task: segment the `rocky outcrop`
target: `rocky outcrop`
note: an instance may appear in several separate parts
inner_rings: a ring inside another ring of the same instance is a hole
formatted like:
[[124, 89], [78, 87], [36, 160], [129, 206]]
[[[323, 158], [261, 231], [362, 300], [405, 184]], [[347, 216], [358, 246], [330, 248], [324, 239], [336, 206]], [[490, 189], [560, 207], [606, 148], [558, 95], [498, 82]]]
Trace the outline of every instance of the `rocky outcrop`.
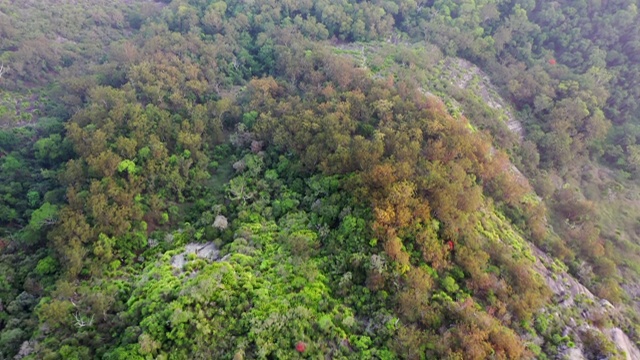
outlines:
[[[596, 314], [605, 314], [614, 318], [620, 315], [618, 309], [608, 301], [597, 297], [549, 256], [533, 245], [530, 245], [536, 258], [535, 268], [544, 278], [548, 286], [555, 296], [555, 303], [562, 309], [577, 310], [581, 319], [569, 319], [571, 324], [567, 331], [573, 333], [577, 347], [565, 349], [562, 355], [565, 359], [575, 360], [586, 359], [583, 348], [580, 342], [580, 334], [586, 331], [594, 331], [602, 333], [617, 347], [620, 354], [627, 360], [640, 360], [640, 350], [620, 328], [616, 327], [603, 330], [586, 324]], [[578, 325], [579, 321], [583, 325]]]
[[205, 243], [190, 243], [185, 246], [185, 251], [181, 253], [174, 256], [171, 260], [172, 266], [178, 269], [182, 269], [186, 262], [186, 256], [189, 254], [194, 254], [199, 257], [205, 259], [210, 260], [214, 260], [218, 259], [219, 255], [219, 251], [213, 242], [209, 242]]
[[627, 360], [640, 360], [640, 350], [636, 347], [625, 333], [621, 329], [617, 328], [613, 328], [605, 331], [605, 333], [616, 345], [620, 350], [624, 352]]
[[522, 139], [524, 135], [522, 123], [516, 117], [513, 110], [508, 106], [506, 101], [500, 96], [486, 73], [472, 63], [461, 58], [456, 58], [450, 57], [445, 60], [444, 65], [445, 77], [450, 78], [450, 83], [461, 89], [468, 89], [473, 85], [475, 91], [490, 108], [501, 111], [506, 118], [505, 121], [509, 130], [516, 134]]

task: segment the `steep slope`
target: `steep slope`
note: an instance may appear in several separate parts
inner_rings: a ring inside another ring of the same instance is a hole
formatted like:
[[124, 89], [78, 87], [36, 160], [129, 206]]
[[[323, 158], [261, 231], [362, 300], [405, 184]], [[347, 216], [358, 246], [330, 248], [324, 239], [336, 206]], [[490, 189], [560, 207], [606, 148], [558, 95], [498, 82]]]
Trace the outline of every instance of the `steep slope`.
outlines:
[[[427, 54], [418, 53], [429, 45], [412, 46], [407, 44], [394, 44], [382, 43], [377, 45], [361, 44], [339, 45], [336, 53], [354, 58], [359, 66], [372, 71], [372, 76], [383, 78], [400, 74], [408, 68], [414, 75], [414, 79], [421, 79], [422, 71], [430, 71], [435, 74], [420, 82], [430, 96], [435, 92], [442, 96], [452, 117], [468, 115], [474, 125], [482, 127], [487, 125], [480, 117], [477, 122], [474, 115], [478, 114], [478, 108], [487, 112], [495, 119], [505, 121], [502, 126], [489, 128], [496, 139], [506, 139], [499, 132], [505, 126], [522, 140], [522, 124], [515, 118], [513, 109], [509, 109], [508, 102], [500, 96], [486, 74], [476, 66], [465, 60], [457, 58], [441, 58], [437, 53], [431, 55], [436, 61], [423, 57]], [[597, 297], [568, 272], [567, 266], [542, 251], [534, 244], [520, 239], [520, 243], [531, 250], [536, 259], [536, 269], [543, 277], [554, 295], [553, 304], [544, 312], [554, 312], [560, 317], [563, 329], [562, 334], [569, 333], [573, 342], [578, 343], [578, 348], [564, 347], [563, 352], [575, 358], [585, 358], [585, 352], [589, 353], [590, 349], [584, 349], [579, 337], [588, 332], [595, 332], [605, 336], [621, 350], [621, 354], [627, 354], [627, 359], [635, 359], [638, 355], [638, 349], [619, 328], [600, 328], [592, 326], [592, 316], [604, 318], [598, 320], [600, 327], [609, 320], [626, 327], [628, 331], [635, 331], [628, 326], [630, 320], [606, 300]], [[421, 64], [430, 64], [431, 68], [421, 69], [411, 62], [416, 60], [407, 54], [423, 55]], [[510, 166], [521, 181], [526, 181], [524, 176], [515, 165]], [[376, 59], [386, 56], [385, 66], [375, 65]], [[481, 104], [470, 102], [469, 98], [480, 99], [484, 104], [484, 110]], [[499, 141], [498, 146], [510, 145], [515, 148], [515, 144]], [[464, 104], [459, 103], [456, 99], [462, 99]], [[569, 316], [568, 309], [574, 310]], [[579, 298], [579, 306], [575, 301]]]
[[[576, 177], [602, 150], [608, 123], [601, 110], [607, 98], [606, 70], [569, 68], [549, 59], [538, 30], [526, 15], [539, 13], [528, 4], [452, 2], [302, 2], [173, 0], [159, 3], [144, 1], [67, 3], [58, 19], [42, 14], [57, 1], [19, 4], [0, 1], [0, 27], [2, 60], [13, 64], [0, 83], [6, 90], [1, 109], [7, 128], [0, 131], [2, 194], [0, 213], [0, 357], [64, 359], [223, 358], [422, 358], [473, 359], [558, 358], [564, 355], [593, 358], [632, 358], [638, 352], [625, 333], [635, 339], [638, 323], [626, 306], [618, 270], [634, 272], [633, 210], [618, 223], [626, 225], [618, 240], [611, 224], [598, 229], [598, 209], [615, 208], [616, 202], [593, 204], [599, 193], [579, 192], [595, 183]], [[484, 72], [456, 54], [482, 65]]]

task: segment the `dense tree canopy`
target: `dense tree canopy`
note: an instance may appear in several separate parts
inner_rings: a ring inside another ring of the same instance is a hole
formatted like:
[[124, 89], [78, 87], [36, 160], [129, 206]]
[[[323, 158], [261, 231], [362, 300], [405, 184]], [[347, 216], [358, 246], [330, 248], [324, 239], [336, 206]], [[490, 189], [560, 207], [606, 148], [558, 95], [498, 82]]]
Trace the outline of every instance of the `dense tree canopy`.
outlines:
[[[636, 208], [627, 211], [619, 229], [608, 229], [605, 196], [622, 183], [633, 185], [640, 168], [636, 123], [640, 48], [635, 2], [436, 1], [212, 1], [198, 0], [61, 2], [0, 0], [0, 266], [0, 359], [262, 359], [323, 357], [341, 359], [551, 359], [578, 343], [587, 356], [616, 356], [615, 346], [594, 327], [613, 320], [637, 341], [639, 328], [621, 272], [640, 279]], [[562, 300], [553, 297], [536, 248], [550, 253], [559, 275], [570, 271], [589, 289], [624, 309], [620, 316], [590, 315], [588, 326], [563, 334], [573, 314], [556, 314]], [[456, 74], [460, 56], [480, 66], [496, 88], [481, 88], [478, 75]], [[600, 183], [586, 170], [608, 163], [620, 182]], [[506, 108], [524, 125], [522, 134], [512, 132], [503, 117]], [[512, 105], [489, 103], [489, 89]]]

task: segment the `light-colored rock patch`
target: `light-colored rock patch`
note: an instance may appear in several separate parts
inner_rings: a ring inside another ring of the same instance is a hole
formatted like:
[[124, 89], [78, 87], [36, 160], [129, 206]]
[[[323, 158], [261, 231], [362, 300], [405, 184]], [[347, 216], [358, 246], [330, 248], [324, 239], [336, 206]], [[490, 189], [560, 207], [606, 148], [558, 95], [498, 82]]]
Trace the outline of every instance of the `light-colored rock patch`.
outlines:
[[171, 260], [172, 266], [178, 269], [182, 269], [186, 262], [186, 254], [194, 254], [199, 257], [211, 261], [216, 260], [219, 256], [219, 251], [213, 243], [214, 242], [208, 242], [206, 243], [190, 243], [185, 246], [185, 251], [179, 254], [174, 256]]

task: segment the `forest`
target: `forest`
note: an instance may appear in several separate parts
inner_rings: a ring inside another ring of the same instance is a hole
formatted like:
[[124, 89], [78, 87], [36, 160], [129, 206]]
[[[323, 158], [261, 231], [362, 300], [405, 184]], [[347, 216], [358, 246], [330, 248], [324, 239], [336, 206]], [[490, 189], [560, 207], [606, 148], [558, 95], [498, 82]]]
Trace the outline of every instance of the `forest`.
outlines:
[[431, 0], [251, 0], [90, 0], [0, 0], [0, 360], [168, 359], [635, 359], [640, 357], [640, 24], [639, 1]]

